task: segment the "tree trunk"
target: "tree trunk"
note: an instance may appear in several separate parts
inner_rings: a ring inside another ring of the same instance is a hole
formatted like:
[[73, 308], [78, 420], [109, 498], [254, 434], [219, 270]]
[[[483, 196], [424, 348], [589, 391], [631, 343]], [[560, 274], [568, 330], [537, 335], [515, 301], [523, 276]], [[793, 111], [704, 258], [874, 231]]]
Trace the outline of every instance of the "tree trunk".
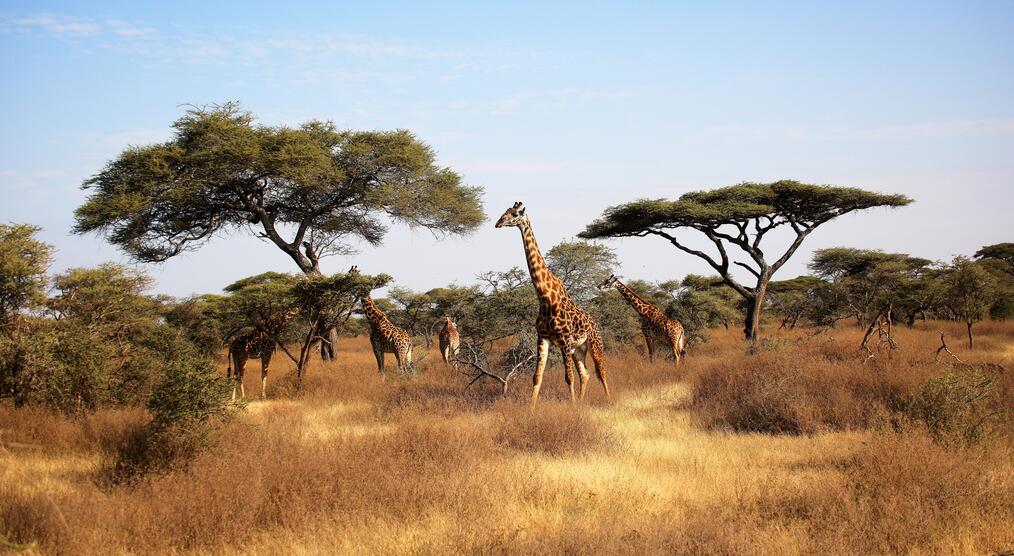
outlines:
[[966, 321], [967, 329], [968, 340], [968, 344], [969, 350], [973, 350], [973, 331], [972, 333], [973, 321]]
[[744, 326], [744, 331], [745, 339], [752, 344], [756, 343], [758, 337], [761, 312], [763, 302], [764, 288], [761, 288], [759, 292], [752, 298], [747, 298], [747, 305], [746, 316]]

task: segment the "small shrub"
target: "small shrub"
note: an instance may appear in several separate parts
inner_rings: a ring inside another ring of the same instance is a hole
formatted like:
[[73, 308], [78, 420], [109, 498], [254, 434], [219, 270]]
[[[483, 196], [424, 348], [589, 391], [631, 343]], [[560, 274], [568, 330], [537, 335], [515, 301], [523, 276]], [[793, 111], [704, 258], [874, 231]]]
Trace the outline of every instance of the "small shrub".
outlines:
[[115, 483], [128, 482], [143, 474], [167, 470], [175, 465], [184, 464], [212, 443], [215, 423], [227, 417], [233, 405], [229, 400], [230, 387], [226, 378], [215, 372], [212, 362], [176, 331], [165, 328], [164, 334], [152, 340], [173, 355], [165, 367], [162, 379], [153, 388], [146, 406], [152, 417], [150, 422], [129, 432], [115, 451], [113, 459], [107, 467], [107, 478]]
[[907, 411], [910, 417], [925, 424], [929, 432], [937, 442], [975, 444], [991, 432], [999, 417], [999, 410], [994, 408], [996, 389], [992, 378], [976, 368], [966, 371], [953, 368], [926, 382], [921, 389], [912, 399]]

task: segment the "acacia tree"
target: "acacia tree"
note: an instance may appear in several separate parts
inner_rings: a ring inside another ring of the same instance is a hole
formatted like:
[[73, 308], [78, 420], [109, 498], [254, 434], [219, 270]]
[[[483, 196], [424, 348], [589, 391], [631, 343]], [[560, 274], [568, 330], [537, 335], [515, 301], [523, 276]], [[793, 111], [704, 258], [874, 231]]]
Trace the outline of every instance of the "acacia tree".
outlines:
[[886, 253], [882, 251], [840, 247], [816, 250], [808, 268], [819, 277], [829, 282], [824, 286], [838, 289], [834, 296], [842, 306], [826, 308], [844, 317], [855, 316], [860, 325], [864, 326], [882, 316], [892, 320], [895, 309], [903, 309], [906, 313], [923, 309], [920, 291], [926, 283], [926, 273], [930, 268], [931, 261], [901, 253]]
[[552, 247], [546, 254], [546, 262], [552, 272], [560, 278], [570, 296], [580, 304], [587, 302], [598, 294], [597, 287], [619, 264], [615, 251], [607, 246], [583, 241], [564, 241]]
[[974, 255], [976, 259], [985, 260], [995, 260], [1001, 263], [1006, 271], [1010, 274], [1014, 275], [1014, 243], [1002, 243], [985, 246], [978, 250]]
[[361, 240], [373, 246], [381, 243], [387, 230], [385, 219], [427, 229], [437, 235], [471, 233], [483, 220], [481, 188], [466, 186], [452, 169], [436, 165], [433, 150], [406, 131], [350, 131], [337, 129], [333, 122], [312, 120], [296, 128], [255, 124], [254, 116], [235, 103], [191, 109], [173, 124], [174, 136], [164, 143], [128, 148], [82, 185], [90, 197], [75, 211], [77, 233], [98, 232], [139, 261], [161, 262], [186, 251], [198, 248], [217, 236], [241, 230], [268, 241], [292, 259], [303, 273], [319, 273], [321, 257], [352, 251], [352, 241]]
[[987, 315], [996, 295], [996, 280], [978, 263], [961, 256], [953, 258], [952, 264], [945, 268], [942, 277], [944, 284], [945, 303], [966, 325], [969, 350], [973, 349], [973, 324]]
[[[677, 200], [645, 199], [607, 208], [602, 217], [589, 224], [579, 236], [585, 238], [659, 236], [678, 249], [702, 259], [718, 272], [724, 282], [741, 296], [747, 304], [744, 333], [749, 342], [756, 341], [762, 308], [770, 279], [791, 257], [810, 233], [822, 224], [847, 213], [879, 206], [897, 207], [909, 204], [912, 200], [905, 196], [881, 194], [858, 189], [807, 184], [789, 180], [770, 183], [746, 183], [708, 191], [686, 193]], [[762, 240], [770, 231], [785, 227], [795, 235], [786, 249], [772, 261], [761, 247]], [[690, 247], [675, 232], [683, 228], [697, 230], [713, 243], [717, 254], [712, 254]], [[745, 269], [755, 280], [749, 288], [732, 275], [733, 265]], [[729, 247], [736, 247], [744, 254], [747, 262], [736, 260], [729, 253]]]

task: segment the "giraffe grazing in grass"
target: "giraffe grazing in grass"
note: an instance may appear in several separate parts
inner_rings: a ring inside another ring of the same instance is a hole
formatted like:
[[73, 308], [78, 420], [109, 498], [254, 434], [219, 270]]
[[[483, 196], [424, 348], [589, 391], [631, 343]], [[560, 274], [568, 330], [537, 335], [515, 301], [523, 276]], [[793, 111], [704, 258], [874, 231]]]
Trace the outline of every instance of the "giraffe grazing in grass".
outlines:
[[270, 362], [276, 348], [277, 339], [284, 327], [297, 313], [298, 309], [292, 309], [274, 316], [264, 323], [240, 335], [231, 338], [228, 343], [228, 357], [227, 379], [235, 378], [231, 399], [236, 400], [237, 386], [241, 397], [245, 399], [245, 388], [243, 383], [246, 361], [251, 358], [260, 359], [261, 367], [261, 399], [266, 398], [266, 384]]
[[[384, 354], [393, 353], [396, 358], [399, 370], [405, 372], [411, 368], [412, 358], [412, 336], [404, 330], [394, 325], [373, 301], [368, 290], [360, 299], [363, 309], [371, 328], [370, 340], [377, 362], [379, 373], [385, 373]], [[359, 274], [358, 266], [354, 266], [350, 269], [349, 274]]]
[[536, 322], [537, 344], [537, 364], [533, 379], [532, 403], [537, 402], [548, 355], [550, 342], [561, 350], [565, 369], [565, 379], [570, 389], [570, 396], [574, 401], [573, 369], [575, 365], [580, 378], [580, 399], [584, 399], [589, 375], [585, 365], [586, 355], [590, 351], [596, 370], [597, 376], [603, 387], [606, 397], [610, 397], [603, 360], [603, 344], [597, 328], [591, 316], [576, 304], [567, 293], [562, 282], [548, 267], [538, 247], [529, 219], [521, 202], [517, 202], [505, 211], [496, 224], [496, 228], [515, 227], [520, 228], [526, 258], [532, 281], [539, 299], [540, 307]]
[[456, 354], [460, 345], [460, 336], [457, 330], [456, 324], [452, 320], [450, 316], [445, 317], [446, 322], [440, 331], [438, 335], [440, 352], [446, 365], [450, 365], [452, 359]]
[[666, 341], [671, 347], [675, 363], [678, 367], [685, 355], [685, 343], [686, 337], [684, 328], [680, 322], [670, 318], [657, 307], [642, 298], [614, 275], [610, 275], [598, 288], [605, 290], [614, 286], [638, 314], [642, 323], [642, 330], [648, 350], [649, 360], [653, 362], [655, 357], [655, 341]]

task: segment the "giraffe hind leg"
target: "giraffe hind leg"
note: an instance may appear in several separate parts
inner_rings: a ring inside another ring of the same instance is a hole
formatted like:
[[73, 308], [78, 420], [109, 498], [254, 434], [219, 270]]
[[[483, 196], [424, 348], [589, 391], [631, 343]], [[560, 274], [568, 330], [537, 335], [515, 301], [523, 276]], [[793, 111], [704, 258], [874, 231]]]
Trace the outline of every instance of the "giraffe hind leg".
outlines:
[[573, 356], [571, 356], [577, 369], [580, 381], [580, 394], [579, 399], [584, 400], [586, 393], [586, 389], [589, 378], [589, 374], [586, 367], [586, 358], [588, 347], [588, 343], [586, 342], [574, 351]]
[[603, 387], [607, 400], [611, 399], [610, 391], [607, 382], [606, 372], [603, 359], [604, 359], [603, 348], [601, 340], [596, 337], [594, 340], [591, 340], [591, 353], [593, 361], [595, 365], [597, 377]]
[[574, 384], [574, 367], [571, 354], [565, 349], [561, 349], [561, 354], [563, 359], [564, 369], [564, 375], [565, 381], [569, 388], [570, 396], [572, 402], [576, 402]]

